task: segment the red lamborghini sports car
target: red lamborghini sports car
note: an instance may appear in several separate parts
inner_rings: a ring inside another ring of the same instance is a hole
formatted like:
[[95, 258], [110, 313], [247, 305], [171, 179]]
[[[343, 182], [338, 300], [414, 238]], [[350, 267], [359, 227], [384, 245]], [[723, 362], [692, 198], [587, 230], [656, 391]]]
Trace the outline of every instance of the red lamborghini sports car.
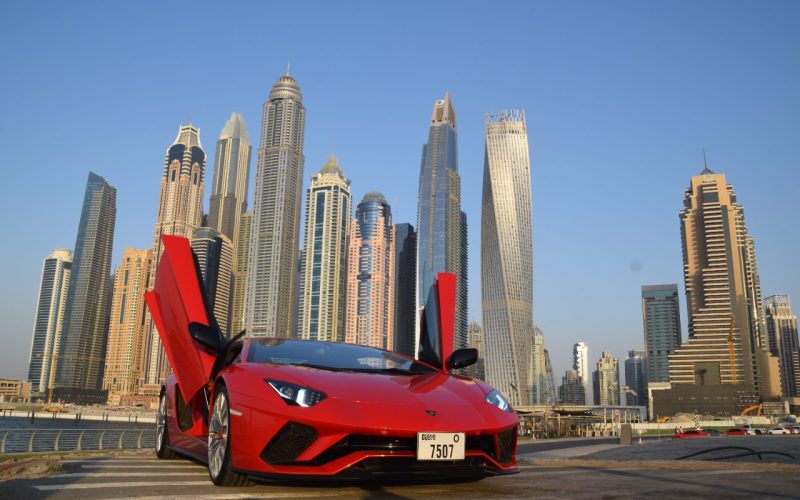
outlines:
[[235, 337], [225, 341], [210, 311], [196, 261], [187, 239], [163, 236], [164, 251], [158, 267], [155, 288], [145, 297], [174, 373], [163, 382], [157, 419], [156, 453], [159, 458], [175, 458], [178, 453], [207, 463], [211, 481], [218, 486], [244, 485], [249, 478], [282, 479], [365, 479], [392, 476], [434, 479], [475, 478], [516, 472], [517, 417], [505, 397], [486, 383], [450, 372], [476, 362], [476, 349], [453, 350], [455, 275], [439, 273], [423, 312], [418, 360], [388, 351], [354, 344], [288, 339]]

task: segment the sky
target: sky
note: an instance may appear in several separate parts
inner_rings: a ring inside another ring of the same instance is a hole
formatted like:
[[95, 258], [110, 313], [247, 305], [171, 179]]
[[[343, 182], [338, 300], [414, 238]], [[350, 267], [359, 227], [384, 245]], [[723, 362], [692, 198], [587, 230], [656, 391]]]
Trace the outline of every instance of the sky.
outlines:
[[[534, 321], [543, 331], [558, 383], [571, 364], [572, 344], [586, 341], [592, 367], [605, 349], [623, 359], [627, 350], [642, 347], [641, 285], [676, 283], [683, 289], [679, 212], [690, 177], [702, 171], [704, 148], [710, 169], [725, 174], [737, 193], [755, 243], [763, 295], [789, 294], [800, 311], [800, 195], [800, 3], [791, 1], [706, 1], [508, 2], [411, 1], [397, 2], [1, 2], [0, 7], [0, 211], [5, 238], [0, 250], [4, 273], [0, 293], [0, 377], [26, 378], [42, 260], [56, 247], [74, 248], [87, 174], [92, 170], [117, 188], [117, 217], [112, 267], [118, 266], [125, 248], [151, 246], [165, 152], [185, 122], [198, 126], [208, 159], [205, 210], [210, 193], [215, 143], [231, 112], [242, 112], [253, 143], [252, 180], [263, 104], [272, 85], [290, 63], [306, 106], [305, 186], [333, 152], [352, 184], [354, 207], [368, 190], [382, 190], [392, 207], [394, 221], [415, 223], [420, 161], [434, 101], [449, 92], [457, 111], [462, 204], [469, 223], [469, 315], [480, 322], [480, 227], [485, 113], [518, 107], [526, 112], [532, 171], [534, 234]], [[683, 338], [687, 309], [682, 301]]]

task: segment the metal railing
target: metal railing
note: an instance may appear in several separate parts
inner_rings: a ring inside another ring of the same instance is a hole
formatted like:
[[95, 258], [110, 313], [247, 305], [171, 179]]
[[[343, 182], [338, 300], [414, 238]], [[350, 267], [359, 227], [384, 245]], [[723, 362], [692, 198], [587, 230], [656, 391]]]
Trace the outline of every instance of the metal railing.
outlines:
[[137, 449], [155, 447], [155, 429], [140, 429], [0, 429], [0, 453], [8, 453], [57, 452], [91, 450]]

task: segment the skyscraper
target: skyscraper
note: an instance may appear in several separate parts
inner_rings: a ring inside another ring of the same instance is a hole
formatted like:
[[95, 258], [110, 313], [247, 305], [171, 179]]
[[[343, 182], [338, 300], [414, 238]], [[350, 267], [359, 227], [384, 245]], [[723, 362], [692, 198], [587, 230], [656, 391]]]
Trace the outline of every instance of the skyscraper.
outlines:
[[235, 247], [234, 281], [231, 311], [229, 317], [229, 335], [234, 336], [243, 330], [245, 325], [244, 320], [245, 294], [247, 274], [247, 269], [249, 257], [249, 245], [252, 227], [253, 213], [250, 211], [242, 214], [239, 225], [238, 238]]
[[507, 396], [513, 405], [530, 404], [529, 396], [532, 392], [530, 373], [530, 358], [534, 336], [533, 311], [533, 256], [531, 178], [526, 126], [524, 111], [510, 110], [487, 115], [485, 122], [485, 153], [481, 226], [481, 294], [487, 358], [487, 381]]
[[213, 229], [205, 227], [196, 229], [191, 240], [191, 247], [197, 258], [197, 263], [200, 270], [206, 295], [206, 302], [213, 314], [220, 330], [224, 336], [230, 337], [228, 330], [229, 313], [231, 301], [231, 289], [233, 282], [233, 245], [226, 235]]
[[681, 331], [677, 284], [642, 286], [642, 306], [644, 339], [647, 367], [647, 382], [669, 382], [669, 355], [681, 344]]
[[761, 321], [761, 296], [756, 267], [753, 239], [749, 236], [742, 206], [738, 202], [732, 186], [726, 183], [725, 174], [717, 174], [706, 168], [700, 174], [691, 178], [691, 186], [685, 191], [684, 208], [680, 213], [688, 316], [689, 340], [669, 355], [669, 379], [673, 386], [684, 384], [704, 385], [739, 384], [741, 391], [754, 391], [762, 397], [772, 397], [769, 360], [762, 346]]
[[611, 356], [608, 351], [603, 351], [601, 358], [598, 361], [596, 370], [593, 374], [594, 394], [595, 404], [599, 406], [616, 406], [620, 405], [620, 395], [619, 372], [618, 359]]
[[415, 333], [415, 327], [417, 311], [416, 306], [416, 261], [417, 235], [412, 225], [407, 223], [395, 224], [395, 298], [394, 315], [395, 351], [412, 357], [416, 356]]
[[781, 374], [782, 392], [785, 397], [800, 397], [800, 350], [798, 346], [798, 333], [797, 318], [792, 311], [789, 295], [774, 295], [766, 298], [764, 302], [766, 326], [770, 350], [773, 355], [779, 358]]
[[[467, 345], [467, 312], [466, 293], [467, 289], [466, 262], [462, 261], [466, 253], [466, 217], [460, 207], [460, 178], [458, 172], [456, 114], [449, 95], [445, 94], [444, 99], [435, 101], [430, 125], [428, 141], [423, 147], [420, 175], [417, 220], [417, 310], [423, 307], [438, 272], [449, 272], [457, 275], [456, 288], [455, 332], [454, 344], [455, 350]], [[419, 331], [416, 331], [414, 346], [419, 346]]]
[[478, 353], [478, 359], [475, 364], [467, 368], [467, 374], [472, 377], [482, 380], [486, 379], [485, 372], [485, 347], [483, 331], [481, 327], [477, 322], [474, 321], [469, 324], [468, 331], [468, 347], [477, 349]]
[[567, 370], [562, 378], [562, 383], [559, 387], [558, 392], [558, 399], [560, 403], [567, 404], [582, 405], [586, 404], [585, 397], [585, 391], [582, 380], [577, 371], [573, 369], [574, 370]]
[[644, 350], [629, 350], [624, 362], [625, 370], [625, 385], [627, 389], [625, 392], [626, 406], [647, 406], [647, 373], [646, 375], [647, 362]]
[[105, 394], [102, 390], [102, 384], [111, 292], [111, 279], [110, 272], [116, 212], [116, 189], [107, 183], [102, 177], [90, 172], [88, 178], [78, 231], [66, 305], [64, 323], [57, 369], [55, 398], [77, 403], [105, 403]]
[[573, 347], [573, 368], [577, 373], [582, 385], [584, 394], [584, 404], [592, 404], [592, 391], [589, 390], [590, 376], [591, 378], [588, 360], [588, 345], [584, 342], [578, 342]]
[[263, 108], [261, 136], [257, 157], [256, 183], [246, 291], [245, 326], [250, 336], [290, 337], [294, 331], [296, 282], [304, 160], [303, 151], [305, 111], [299, 86], [287, 72], [273, 86]]
[[241, 113], [233, 113], [226, 123], [216, 144], [216, 150], [212, 193], [210, 199], [208, 226], [225, 235], [235, 246], [239, 240], [240, 220], [246, 210], [251, 149], [247, 128]]
[[31, 391], [42, 396], [53, 386], [55, 371], [55, 363], [59, 353], [60, 343], [64, 319], [64, 314], [72, 265], [72, 252], [68, 249], [60, 248], [55, 250], [44, 260], [34, 323], [28, 377], [32, 385]]
[[145, 321], [145, 310], [143, 297], [152, 267], [152, 249], [137, 250], [129, 247], [124, 252], [120, 266], [116, 270], [108, 334], [107, 352], [104, 369], [103, 388], [108, 391], [108, 405], [118, 405], [123, 396], [137, 394], [143, 377], [143, 368], [145, 363], [144, 338], [146, 328]]
[[367, 193], [358, 205], [350, 226], [347, 273], [345, 341], [394, 351], [395, 287], [395, 231], [392, 223], [391, 208], [382, 193], [374, 191]]
[[[180, 126], [177, 137], [167, 150], [160, 185], [159, 205], [153, 237], [153, 266], [150, 272], [150, 281], [148, 290], [154, 286], [155, 273], [163, 251], [161, 235], [173, 235], [191, 239], [195, 229], [201, 226], [203, 215], [202, 205], [204, 189], [206, 158], [200, 139], [200, 130], [190, 124]], [[145, 384], [158, 384], [169, 372], [169, 366], [157, 331], [148, 315], [146, 322], [148, 326], [146, 351], [149, 352]]]
[[530, 356], [529, 380], [526, 386], [530, 388], [531, 393], [527, 399], [531, 404], [540, 405], [547, 404], [550, 395], [548, 391], [547, 368], [545, 359], [544, 336], [538, 326], [534, 331], [534, 336]]
[[345, 281], [351, 208], [350, 181], [346, 179], [335, 157], [331, 155], [320, 171], [311, 177], [311, 184], [307, 192], [305, 230], [304, 269], [305, 273], [300, 338], [315, 340], [344, 341]]

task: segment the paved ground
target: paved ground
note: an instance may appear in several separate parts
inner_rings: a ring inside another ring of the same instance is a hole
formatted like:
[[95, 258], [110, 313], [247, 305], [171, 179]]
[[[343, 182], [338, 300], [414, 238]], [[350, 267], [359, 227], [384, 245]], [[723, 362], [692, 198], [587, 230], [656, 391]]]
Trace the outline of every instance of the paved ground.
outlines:
[[[627, 452], [629, 460], [633, 454], [655, 453], [658, 443], [627, 447], [593, 441], [580, 443], [572, 440], [561, 447], [561, 459], [544, 460], [536, 457], [536, 453], [549, 453], [551, 457], [558, 455], [554, 442], [542, 442], [543, 451], [530, 451], [529, 447], [519, 456], [520, 474], [486, 479], [477, 482], [433, 484], [334, 484], [312, 485], [262, 484], [244, 488], [216, 488], [209, 482], [205, 467], [186, 460], [158, 461], [150, 454], [83, 457], [61, 460], [62, 470], [51, 476], [37, 479], [20, 479], [16, 477], [0, 483], [0, 499], [37, 498], [70, 499], [79, 497], [83, 500], [130, 497], [145, 498], [239, 499], [244, 498], [430, 498], [453, 497], [478, 498], [641, 498], [647, 496], [654, 498], [800, 498], [800, 466], [787, 464], [698, 462], [679, 461], [643, 462], [638, 458], [624, 462], [609, 461], [602, 454]], [[748, 441], [773, 446], [794, 446], [800, 439], [787, 437]], [[713, 444], [715, 440], [661, 442], [660, 448], [701, 446], [701, 441]], [[599, 446], [608, 450], [581, 459], [563, 460], [564, 455], [578, 456]]]

